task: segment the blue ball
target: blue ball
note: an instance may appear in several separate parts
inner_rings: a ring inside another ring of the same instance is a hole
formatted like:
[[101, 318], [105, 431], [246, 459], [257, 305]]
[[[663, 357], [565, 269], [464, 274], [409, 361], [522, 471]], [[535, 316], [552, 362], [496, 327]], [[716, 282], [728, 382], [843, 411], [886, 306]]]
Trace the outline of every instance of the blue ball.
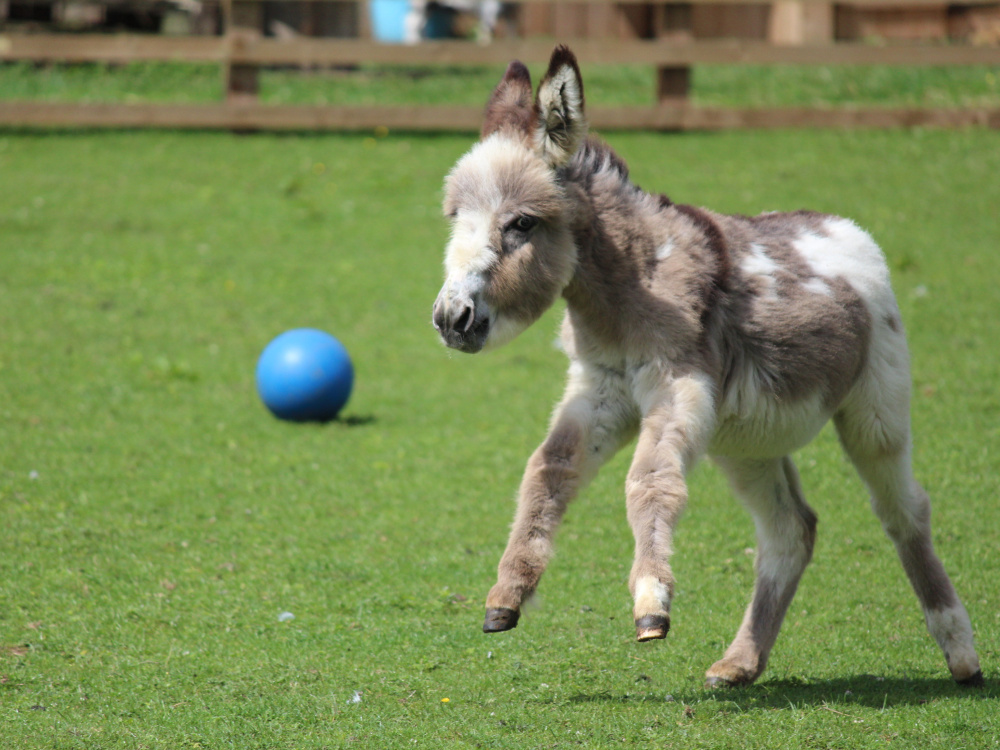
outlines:
[[325, 422], [333, 419], [347, 402], [352, 389], [354, 376], [353, 367], [347, 350], [336, 338], [320, 330], [304, 328], [286, 331], [278, 336], [265, 347], [257, 363], [256, 372], [257, 390], [264, 404], [277, 418], [299, 422], [314, 421]]

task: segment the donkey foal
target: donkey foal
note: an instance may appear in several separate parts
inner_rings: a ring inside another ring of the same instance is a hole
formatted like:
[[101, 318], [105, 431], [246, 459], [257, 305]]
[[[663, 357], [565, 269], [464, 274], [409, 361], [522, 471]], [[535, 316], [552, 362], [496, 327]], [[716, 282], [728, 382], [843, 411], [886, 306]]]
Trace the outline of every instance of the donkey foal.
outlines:
[[552, 537], [569, 502], [607, 459], [638, 435], [626, 488], [628, 517], [636, 542], [630, 583], [638, 640], [663, 639], [669, 629], [674, 580], [669, 564], [673, 530], [688, 498], [684, 476], [706, 453], [717, 463], [755, 521], [758, 544], [754, 593], [733, 643], [707, 673], [708, 686], [749, 684], [761, 674], [813, 547], [817, 517], [805, 500], [791, 453], [810, 441], [832, 416], [845, 450], [871, 492], [873, 508], [893, 542], [955, 681], [982, 684], [970, 620], [931, 544], [929, 499], [911, 473], [908, 354], [903, 329], [882, 253], [869, 236], [847, 219], [808, 212], [729, 217], [648, 194], [630, 182], [626, 165], [606, 144], [587, 136], [582, 79], [573, 53], [559, 46], [533, 100], [529, 72], [520, 62], [512, 62], [488, 102], [481, 139], [447, 177], [444, 209], [453, 227], [445, 258], [446, 280], [433, 308], [433, 322], [447, 346], [469, 353], [502, 345], [533, 323], [561, 295], [568, 302], [561, 338], [570, 360], [567, 391], [555, 411], [549, 434], [527, 463], [510, 538], [486, 604], [485, 632], [515, 628], [523, 602], [534, 592], [552, 552]]

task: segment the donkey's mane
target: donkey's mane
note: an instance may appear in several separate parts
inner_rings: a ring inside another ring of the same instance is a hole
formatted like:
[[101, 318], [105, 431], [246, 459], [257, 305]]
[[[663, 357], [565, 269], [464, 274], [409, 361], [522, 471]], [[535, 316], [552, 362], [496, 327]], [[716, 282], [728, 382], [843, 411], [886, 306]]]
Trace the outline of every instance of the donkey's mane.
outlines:
[[628, 191], [636, 197], [647, 194], [631, 181], [627, 163], [609, 145], [594, 135], [588, 135], [566, 166], [559, 170], [559, 177], [566, 182], [574, 182], [588, 186], [593, 178], [600, 173], [617, 177], [624, 191]]
[[[701, 208], [675, 203], [666, 195], [647, 192], [632, 181], [627, 164], [610, 146], [596, 136], [590, 135], [582, 144], [572, 159], [559, 173], [561, 183], [579, 185], [592, 201], [599, 201], [606, 210], [614, 206], [615, 211], [596, 212], [594, 220], [607, 221], [613, 213], [619, 213], [616, 222], [620, 231], [626, 225], [652, 220], [686, 225], [699, 238], [693, 247], [686, 248], [699, 270], [697, 277], [689, 282], [699, 289], [699, 295], [687, 299], [682, 295], [673, 300], [659, 299], [656, 305], [661, 309], [674, 303], [691, 304], [698, 309], [694, 317], [700, 317], [704, 335], [709, 325], [709, 316], [725, 316], [728, 306], [722, 303], [722, 296], [729, 291], [731, 270], [728, 244], [717, 221], [723, 218]], [[626, 230], [633, 239], [632, 245], [619, 246], [613, 254], [620, 274], [627, 275], [625, 266], [633, 265], [637, 276], [649, 284], [658, 267], [657, 245], [653, 243], [642, 249], [642, 243], [634, 241], [641, 232], [638, 226], [627, 226]], [[576, 236], [578, 241], [597, 241], [606, 234], [600, 230]], [[599, 256], [611, 257], [608, 247], [597, 250]]]

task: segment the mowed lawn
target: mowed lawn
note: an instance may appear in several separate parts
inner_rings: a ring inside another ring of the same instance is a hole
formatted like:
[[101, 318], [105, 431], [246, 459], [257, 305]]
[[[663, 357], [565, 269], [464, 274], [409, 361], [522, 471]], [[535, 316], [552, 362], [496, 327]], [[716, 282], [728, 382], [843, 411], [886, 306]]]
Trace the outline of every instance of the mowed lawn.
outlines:
[[[633, 550], [622, 498], [628, 451], [612, 462], [569, 511], [536, 604], [512, 633], [481, 634], [482, 605], [503, 548], [523, 463], [542, 436], [565, 377], [563, 355], [554, 348], [559, 308], [502, 351], [471, 357], [447, 352], [429, 324], [447, 232], [439, 207], [443, 177], [472, 136], [356, 135], [289, 136], [188, 133], [0, 134], [0, 748], [948, 748], [986, 748], [1000, 745], [1000, 179], [1000, 132], [754, 132], [711, 135], [608, 134], [641, 185], [683, 201], [743, 213], [805, 207], [852, 216], [877, 237], [889, 259], [912, 346], [917, 473], [935, 501], [935, 543], [973, 619], [988, 687], [974, 691], [954, 686], [891, 548], [830, 429], [797, 457], [807, 496], [820, 515], [818, 545], [764, 677], [747, 690], [705, 691], [701, 677], [735, 633], [751, 589], [754, 540], [752, 524], [709, 463], [691, 476], [691, 500], [676, 541], [673, 628], [666, 641], [636, 644], [626, 583]], [[279, 423], [258, 404], [252, 379], [256, 357], [273, 335], [299, 325], [321, 327], [337, 335], [352, 352], [358, 379], [343, 420], [323, 426]]]

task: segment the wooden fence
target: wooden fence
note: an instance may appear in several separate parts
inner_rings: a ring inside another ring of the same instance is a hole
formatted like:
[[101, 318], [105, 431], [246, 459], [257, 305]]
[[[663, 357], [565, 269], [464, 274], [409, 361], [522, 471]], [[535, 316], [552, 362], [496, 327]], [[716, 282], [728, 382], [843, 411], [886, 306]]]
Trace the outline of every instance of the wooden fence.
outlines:
[[[554, 42], [540, 39], [502, 39], [486, 45], [465, 41], [428, 41], [415, 45], [382, 44], [369, 39], [267, 38], [260, 34], [261, 3], [256, 0], [224, 0], [224, 33], [220, 36], [171, 37], [121, 34], [0, 34], [0, 61], [128, 63], [149, 60], [218, 63], [225, 72], [225, 98], [217, 104], [73, 104], [25, 101], [0, 101], [0, 127], [137, 127], [296, 130], [371, 129], [379, 126], [408, 130], [477, 130], [481, 122], [482, 108], [458, 106], [302, 106], [262, 104], [257, 98], [257, 71], [264, 66], [324, 67], [371, 63], [410, 65], [467, 65], [504, 64], [515, 57], [529, 64], [546, 62]], [[943, 66], [960, 65], [1000, 66], [1000, 47], [963, 44], [874, 44], [834, 42], [784, 44], [761, 40], [695, 39], [690, 32], [691, 2], [654, 6], [653, 38], [628, 40], [586, 38], [565, 40], [585, 64], [643, 64], [657, 69], [657, 104], [649, 106], [593, 107], [588, 111], [594, 127], [606, 129], [701, 129], [815, 127], [958, 127], [974, 125], [1000, 128], [1000, 108], [776, 108], [750, 109], [698, 107], [687, 98], [692, 64], [855, 65]], [[814, 0], [782, 0], [786, 13], [815, 6]], [[879, 8], [892, 0], [855, 0], [854, 5]], [[929, 0], [905, 0], [908, 6], [932, 5]], [[735, 4], [749, 4], [749, 0], [725, 0]], [[554, 3], [560, 0], [527, 0]]]

